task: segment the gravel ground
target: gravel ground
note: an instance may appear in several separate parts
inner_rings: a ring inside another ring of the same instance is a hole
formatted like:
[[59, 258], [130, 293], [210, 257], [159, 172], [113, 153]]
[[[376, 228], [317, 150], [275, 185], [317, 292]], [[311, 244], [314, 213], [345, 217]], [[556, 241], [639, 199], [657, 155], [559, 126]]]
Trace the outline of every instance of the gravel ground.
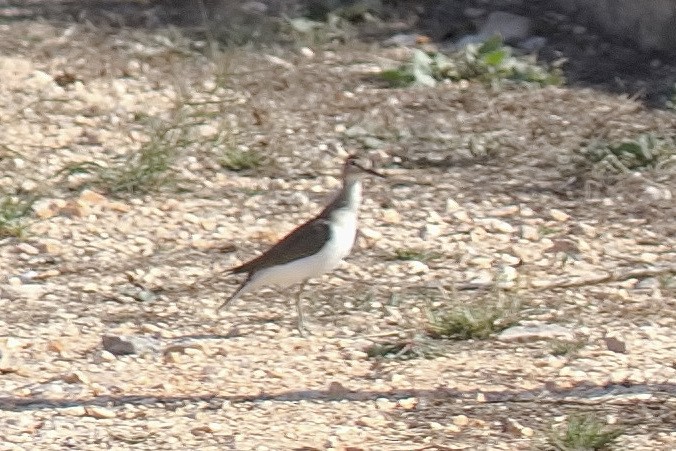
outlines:
[[[547, 446], [547, 437], [571, 415], [588, 412], [623, 430], [617, 449], [669, 450], [676, 448], [676, 325], [674, 176], [669, 167], [624, 177], [616, 183], [570, 170], [573, 151], [592, 139], [620, 140], [644, 133], [674, 137], [676, 114], [648, 109], [634, 100], [590, 90], [563, 88], [486, 87], [478, 83], [445, 84], [436, 88], [387, 90], [373, 82], [373, 74], [408, 57], [410, 50], [351, 43], [317, 49], [239, 49], [207, 58], [192, 50], [190, 43], [171, 32], [91, 30], [82, 25], [57, 26], [39, 22], [0, 24], [1, 192], [36, 199], [23, 236], [0, 239], [0, 449], [376, 449], [530, 449]], [[312, 336], [299, 337], [289, 292], [264, 291], [240, 300], [219, 316], [214, 311], [239, 281], [220, 274], [228, 268], [251, 257], [316, 212], [339, 183], [337, 176], [345, 150], [364, 148], [389, 178], [366, 182], [360, 237], [352, 256], [339, 269], [312, 284], [305, 297]], [[519, 323], [538, 333], [460, 341], [433, 340], [422, 333], [427, 310], [497, 301], [518, 303]], [[152, 149], [171, 156], [168, 185], [158, 191], [111, 192], [111, 184], [136, 162], [126, 157]], [[234, 173], [219, 165], [226, 154], [245, 150], [264, 156], [260, 167]], [[370, 358], [369, 346], [398, 340], [419, 351], [403, 359]], [[554, 327], [578, 347], [564, 356], [552, 351], [559, 341], [546, 333]], [[415, 250], [420, 260], [396, 260], [400, 249]]]

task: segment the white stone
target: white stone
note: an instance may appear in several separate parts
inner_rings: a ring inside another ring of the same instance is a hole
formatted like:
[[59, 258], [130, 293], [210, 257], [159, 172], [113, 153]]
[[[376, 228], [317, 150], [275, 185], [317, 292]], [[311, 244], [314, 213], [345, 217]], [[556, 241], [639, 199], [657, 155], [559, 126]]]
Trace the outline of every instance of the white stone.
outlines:
[[459, 426], [465, 426], [469, 424], [469, 418], [465, 415], [456, 415], [451, 418], [451, 419], [454, 425]]
[[304, 47], [300, 49], [300, 54], [309, 59], [314, 58], [315, 54], [315, 52], [311, 49], [307, 47]]
[[423, 240], [430, 240], [436, 238], [440, 236], [442, 232], [442, 227], [438, 224], [431, 224], [427, 223], [422, 229], [420, 235]]
[[415, 260], [411, 260], [404, 263], [407, 272], [414, 274], [421, 274], [429, 272], [429, 267], [424, 263], [420, 261]]
[[503, 282], [510, 282], [516, 280], [518, 276], [518, 272], [517, 272], [516, 268], [515, 268], [511, 266], [507, 266], [503, 267], [499, 275], [498, 276], [498, 281]]
[[117, 416], [115, 411], [101, 406], [92, 405], [85, 407], [86, 415], [99, 419], [107, 419], [114, 418]]
[[457, 202], [453, 199], [450, 198], [446, 200], [446, 212], [448, 213], [452, 213], [457, 211], [461, 209], [462, 208], [458, 202]]
[[502, 233], [514, 233], [514, 227], [507, 222], [499, 219], [493, 218], [489, 222], [488, 224], [491, 230], [496, 231]]
[[528, 225], [522, 225], [521, 228], [521, 236], [525, 239], [527, 239], [531, 241], [535, 241], [539, 240], [540, 237], [538, 229], [536, 227]]
[[542, 340], [559, 339], [572, 341], [576, 338], [572, 330], [555, 324], [545, 324], [543, 325], [521, 326], [511, 327], [501, 332], [497, 338], [502, 341], [515, 342], [526, 342]]
[[20, 242], [22, 243], [17, 244], [16, 249], [20, 252], [25, 253], [29, 255], [37, 255], [40, 253], [39, 249], [38, 249], [30, 244], [25, 242]]
[[651, 185], [644, 188], [644, 193], [649, 197], [654, 200], [670, 200], [672, 197], [671, 191], [667, 188], [662, 188]]
[[401, 221], [401, 216], [397, 210], [390, 208], [386, 209], [382, 209], [382, 217], [383, 221], [394, 224], [399, 224]]
[[492, 210], [489, 213], [490, 216], [499, 217], [512, 216], [518, 213], [520, 208], [516, 205], [510, 205], [508, 206], [507, 206]]
[[513, 266], [517, 265], [521, 263], [521, 259], [519, 257], [511, 255], [512, 254], [501, 254], [500, 259], [501, 257], [501, 261], [508, 265]]
[[103, 350], [98, 353], [97, 353], [95, 357], [95, 361], [98, 363], [105, 362], [111, 362], [117, 360], [116, 356], [110, 352], [105, 350]]
[[26, 180], [21, 183], [21, 188], [23, 191], [30, 192], [34, 191], [38, 186], [38, 184], [32, 180]]
[[456, 219], [464, 223], [470, 223], [471, 219], [467, 211], [463, 210], [457, 210], [452, 213], [452, 216]]
[[85, 407], [83, 406], [70, 406], [72, 407], [67, 407], [59, 409], [58, 408], [58, 413], [59, 413], [64, 416], [83, 416], [86, 414]]
[[570, 217], [570, 215], [569, 215], [563, 211], [558, 209], [553, 208], [549, 210], [549, 212], [550, 216], [557, 221], [562, 222], [563, 222], [567, 221]]

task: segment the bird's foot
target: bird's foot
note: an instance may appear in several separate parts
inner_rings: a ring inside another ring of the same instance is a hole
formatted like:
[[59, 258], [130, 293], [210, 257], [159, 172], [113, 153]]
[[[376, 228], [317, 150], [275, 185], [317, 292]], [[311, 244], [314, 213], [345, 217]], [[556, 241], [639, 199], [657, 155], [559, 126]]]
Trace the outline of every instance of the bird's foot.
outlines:
[[312, 335], [312, 333], [305, 322], [306, 321], [299, 321], [297, 325], [297, 329], [301, 337], [307, 337], [311, 335]]

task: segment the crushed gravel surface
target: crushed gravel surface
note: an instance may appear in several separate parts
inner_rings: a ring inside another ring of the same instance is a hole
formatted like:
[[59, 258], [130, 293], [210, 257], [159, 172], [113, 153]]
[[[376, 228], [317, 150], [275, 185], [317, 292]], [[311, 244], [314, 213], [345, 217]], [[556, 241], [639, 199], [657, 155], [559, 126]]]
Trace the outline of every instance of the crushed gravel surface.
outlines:
[[[674, 138], [676, 114], [652, 110], [631, 99], [585, 89], [509, 86], [490, 88], [476, 82], [443, 84], [436, 88], [386, 89], [373, 82], [374, 73], [409, 57], [410, 51], [349, 42], [312, 49], [233, 49], [208, 59], [171, 31], [93, 30], [85, 26], [20, 21], [0, 24], [0, 193], [34, 200], [23, 235], [0, 240], [0, 449], [358, 449], [546, 449], [547, 437], [572, 415], [586, 412], [623, 431], [616, 449], [665, 450], [676, 449], [676, 240], [673, 166], [629, 175], [612, 183], [570, 171], [573, 152], [591, 139], [619, 140], [647, 133]], [[299, 337], [290, 292], [266, 290], [239, 300], [219, 316], [214, 311], [240, 280], [222, 275], [226, 269], [250, 258], [317, 211], [339, 184], [338, 170], [346, 150], [365, 151], [389, 178], [366, 181], [360, 236], [351, 257], [333, 273], [312, 282], [304, 297], [312, 336]], [[499, 301], [518, 304], [519, 328], [484, 340], [434, 340], [423, 333], [428, 312]], [[149, 192], [110, 191], [110, 181], [135, 162], [127, 157], [152, 146], [170, 153], [169, 184]], [[264, 157], [259, 167], [233, 173], [219, 164], [226, 152], [252, 152]], [[407, 358], [370, 358], [370, 346], [401, 340], [422, 351]], [[577, 343], [576, 350], [562, 355], [553, 351], [562, 339]], [[415, 250], [418, 260], [397, 260], [397, 250]]]

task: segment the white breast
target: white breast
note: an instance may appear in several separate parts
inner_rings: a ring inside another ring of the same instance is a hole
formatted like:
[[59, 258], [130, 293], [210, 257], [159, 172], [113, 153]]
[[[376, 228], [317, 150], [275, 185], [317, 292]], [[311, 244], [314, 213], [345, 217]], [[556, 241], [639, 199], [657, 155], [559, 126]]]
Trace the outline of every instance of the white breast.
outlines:
[[273, 285], [284, 287], [299, 283], [305, 280], [318, 277], [336, 268], [343, 259], [349, 255], [355, 241], [357, 228], [357, 212], [361, 198], [361, 186], [358, 182], [351, 187], [348, 205], [341, 209], [334, 211], [330, 218], [330, 225], [331, 231], [330, 238], [318, 253], [289, 263], [261, 270], [255, 273], [247, 287], [247, 292], [261, 286]]

